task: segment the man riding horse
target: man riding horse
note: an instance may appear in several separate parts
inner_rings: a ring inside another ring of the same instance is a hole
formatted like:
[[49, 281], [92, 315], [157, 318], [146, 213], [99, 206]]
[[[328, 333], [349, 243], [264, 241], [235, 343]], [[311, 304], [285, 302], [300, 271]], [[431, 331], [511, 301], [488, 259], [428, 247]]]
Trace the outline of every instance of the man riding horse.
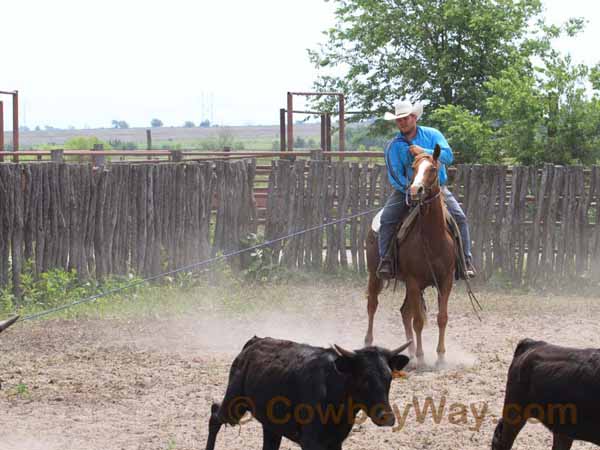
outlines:
[[432, 154], [437, 143], [441, 147], [439, 175], [439, 180], [446, 207], [459, 227], [466, 264], [465, 273], [467, 277], [474, 277], [476, 273], [472, 264], [471, 243], [467, 219], [459, 203], [447, 187], [447, 175], [445, 166], [453, 163], [453, 153], [443, 134], [435, 128], [416, 125], [423, 111], [423, 103], [413, 104], [409, 101], [398, 101], [395, 105], [395, 113], [386, 112], [384, 118], [388, 120], [394, 120], [400, 132], [389, 142], [385, 151], [385, 157], [389, 180], [395, 190], [387, 201], [381, 214], [378, 247], [379, 245], [380, 264], [377, 270], [377, 276], [381, 279], [389, 279], [394, 277], [392, 257], [390, 250], [392, 239], [396, 233], [398, 224], [408, 211], [409, 206], [406, 200], [406, 192], [413, 175], [413, 165], [416, 156], [424, 152]]

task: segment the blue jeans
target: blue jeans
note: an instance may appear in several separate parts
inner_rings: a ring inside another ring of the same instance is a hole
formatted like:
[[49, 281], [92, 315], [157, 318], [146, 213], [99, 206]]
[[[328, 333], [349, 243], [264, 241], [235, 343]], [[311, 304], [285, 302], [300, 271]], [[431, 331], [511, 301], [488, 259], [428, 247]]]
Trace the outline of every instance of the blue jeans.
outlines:
[[[396, 230], [397, 225], [409, 208], [405, 201], [405, 193], [395, 190], [386, 202], [381, 218], [381, 224], [378, 243], [380, 256], [385, 255], [392, 238]], [[466, 216], [460, 205], [456, 199], [446, 186], [442, 186], [442, 191], [447, 209], [457, 223], [460, 231], [465, 257], [469, 262], [472, 259], [470, 234]]]
[[471, 246], [472, 245], [470, 235], [469, 228], [466, 216], [458, 201], [456, 199], [446, 186], [442, 186], [442, 191], [447, 209], [458, 225], [462, 241], [465, 258], [468, 262], [472, 259]]
[[387, 253], [388, 247], [393, 237], [399, 222], [408, 210], [409, 206], [406, 204], [405, 193], [396, 190], [395, 189], [386, 202], [381, 216], [380, 223], [379, 237], [378, 241], [379, 247], [379, 254], [381, 258]]

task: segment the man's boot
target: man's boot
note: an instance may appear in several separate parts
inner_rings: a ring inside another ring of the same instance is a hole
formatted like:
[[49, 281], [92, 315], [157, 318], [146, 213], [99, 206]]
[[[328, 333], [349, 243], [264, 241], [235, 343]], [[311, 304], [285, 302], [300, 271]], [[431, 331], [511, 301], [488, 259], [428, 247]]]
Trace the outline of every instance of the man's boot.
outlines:
[[394, 278], [394, 276], [391, 257], [389, 255], [385, 255], [381, 260], [379, 265], [377, 269], [377, 276], [379, 279], [386, 280]]
[[465, 272], [467, 278], [473, 278], [475, 277], [477, 273], [472, 263], [472, 262], [471, 258], [465, 258], [466, 264]]

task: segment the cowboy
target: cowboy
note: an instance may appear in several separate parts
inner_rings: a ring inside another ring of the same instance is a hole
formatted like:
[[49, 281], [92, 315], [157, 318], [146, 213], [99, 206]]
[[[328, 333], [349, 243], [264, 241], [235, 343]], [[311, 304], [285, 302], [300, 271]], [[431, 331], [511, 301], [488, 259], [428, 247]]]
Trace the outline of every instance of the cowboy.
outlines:
[[410, 101], [403, 100], [395, 103], [395, 113], [385, 112], [384, 120], [394, 120], [400, 132], [388, 144], [385, 151], [385, 157], [389, 180], [395, 190], [388, 199], [385, 205], [381, 216], [379, 238], [379, 254], [382, 255], [377, 274], [380, 279], [389, 279], [394, 277], [390, 252], [388, 250], [398, 224], [409, 208], [406, 201], [406, 193], [413, 175], [412, 166], [416, 155], [424, 152], [432, 154], [436, 144], [441, 146], [439, 177], [441, 189], [447, 209], [458, 225], [461, 236], [466, 264], [466, 276], [470, 278], [475, 276], [476, 272], [472, 264], [471, 243], [467, 219], [459, 203], [446, 186], [447, 180], [447, 175], [445, 167], [453, 162], [453, 152], [441, 132], [433, 128], [417, 125], [419, 119], [423, 112], [423, 103], [418, 102], [413, 105]]

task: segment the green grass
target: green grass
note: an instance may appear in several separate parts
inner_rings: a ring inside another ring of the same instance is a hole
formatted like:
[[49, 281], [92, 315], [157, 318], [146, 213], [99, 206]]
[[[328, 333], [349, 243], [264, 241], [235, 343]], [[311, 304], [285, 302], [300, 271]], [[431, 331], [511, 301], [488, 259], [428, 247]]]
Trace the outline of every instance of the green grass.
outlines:
[[18, 303], [8, 288], [0, 292], [0, 318], [17, 313], [24, 317], [42, 312], [88, 298], [95, 294], [117, 289], [121, 291], [44, 316], [39, 319], [124, 318], [182, 316], [192, 313], [220, 312], [242, 314], [256, 312], [277, 307], [279, 300], [287, 296], [292, 286], [302, 293], [302, 287], [312, 288], [320, 283], [349, 286], [354, 285], [363, 289], [365, 278], [345, 270], [329, 275], [313, 272], [289, 271], [282, 268], [275, 269], [265, 276], [265, 271], [261, 271], [260, 281], [256, 281], [255, 265], [248, 270], [234, 273], [226, 263], [220, 262], [213, 265], [210, 270], [199, 274], [183, 273], [173, 277], [166, 277], [158, 282], [144, 283], [129, 287], [133, 283], [139, 283], [141, 279], [133, 277], [129, 279], [113, 278], [101, 284], [77, 282], [76, 273], [55, 270], [43, 275], [38, 280], [24, 272], [24, 296]]

